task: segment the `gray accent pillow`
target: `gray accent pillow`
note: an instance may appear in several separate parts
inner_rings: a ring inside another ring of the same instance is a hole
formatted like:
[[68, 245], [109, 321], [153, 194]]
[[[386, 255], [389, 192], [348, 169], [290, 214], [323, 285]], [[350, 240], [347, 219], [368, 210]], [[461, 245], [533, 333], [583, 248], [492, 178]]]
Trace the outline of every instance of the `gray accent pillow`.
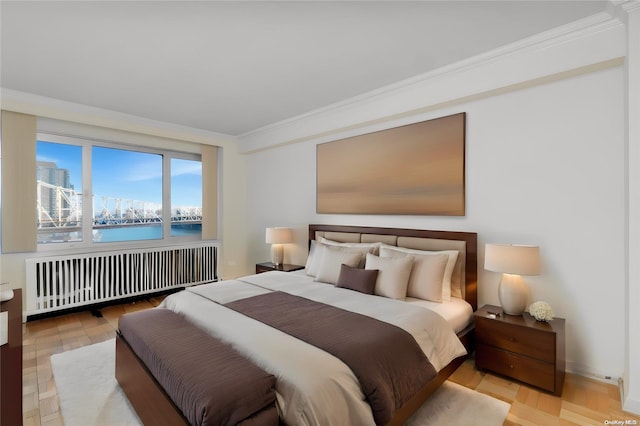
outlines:
[[365, 270], [367, 269], [361, 269], [342, 264], [340, 274], [337, 282], [336, 287], [345, 288], [367, 294], [374, 294], [376, 281], [379, 271], [376, 269]]

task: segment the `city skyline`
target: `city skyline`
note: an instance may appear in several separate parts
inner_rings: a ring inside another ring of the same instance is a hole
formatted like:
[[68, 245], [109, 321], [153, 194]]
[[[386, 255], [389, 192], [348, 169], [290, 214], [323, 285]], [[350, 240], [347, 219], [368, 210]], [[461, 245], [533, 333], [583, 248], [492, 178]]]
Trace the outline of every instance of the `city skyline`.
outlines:
[[[94, 197], [94, 210], [97, 215], [102, 208], [102, 197], [116, 198], [162, 204], [162, 155], [96, 146], [92, 146], [92, 190]], [[190, 207], [202, 207], [202, 181], [201, 162], [197, 161], [171, 158], [171, 206]], [[57, 168], [69, 170], [69, 184], [79, 192], [84, 190], [82, 183], [82, 147], [38, 140], [36, 161], [55, 163]]]

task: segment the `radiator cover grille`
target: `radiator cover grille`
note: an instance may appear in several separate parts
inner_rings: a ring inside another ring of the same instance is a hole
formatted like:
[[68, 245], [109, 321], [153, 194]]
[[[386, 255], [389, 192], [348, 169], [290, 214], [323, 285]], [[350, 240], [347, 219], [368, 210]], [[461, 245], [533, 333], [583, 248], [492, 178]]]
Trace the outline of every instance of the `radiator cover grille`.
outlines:
[[34, 258], [26, 260], [27, 302], [25, 315], [31, 315], [108, 301], [218, 280], [217, 261], [217, 245], [201, 245], [195, 246], [186, 246], [100, 253]]

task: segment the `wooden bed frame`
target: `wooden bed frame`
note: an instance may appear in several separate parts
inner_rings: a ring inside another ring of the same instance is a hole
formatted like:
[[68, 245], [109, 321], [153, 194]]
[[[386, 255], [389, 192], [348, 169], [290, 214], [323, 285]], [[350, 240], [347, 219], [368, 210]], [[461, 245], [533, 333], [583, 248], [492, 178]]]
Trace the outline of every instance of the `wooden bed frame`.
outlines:
[[[188, 425], [188, 422], [143, 363], [137, 356], [122, 336], [118, 332], [116, 340], [116, 378], [144, 424], [165, 425]], [[317, 232], [326, 233], [353, 233], [409, 237], [462, 241], [466, 242], [465, 273], [465, 300], [472, 305], [474, 311], [477, 310], [477, 233], [370, 227], [331, 225], [309, 225], [309, 241], [314, 240]], [[438, 375], [397, 411], [389, 425], [398, 426], [403, 425], [406, 421], [443, 382], [468, 358], [464, 356], [456, 359], [440, 371]], [[473, 323], [459, 333], [458, 336], [469, 352], [473, 352]]]
[[[370, 234], [382, 236], [412, 237], [445, 240], [464, 241], [466, 246], [465, 269], [465, 278], [464, 282], [465, 292], [465, 300], [472, 306], [473, 311], [477, 311], [477, 233], [450, 231], [440, 231], [390, 228], [332, 225], [309, 225], [309, 241], [315, 240], [317, 233], [331, 233], [335, 235], [355, 233], [356, 234]], [[459, 366], [463, 363], [467, 356], [463, 356], [455, 359], [440, 371], [438, 375], [398, 410], [388, 426], [402, 426], [411, 416]], [[474, 324], [470, 325], [457, 334], [469, 353], [473, 353], [474, 341]]]

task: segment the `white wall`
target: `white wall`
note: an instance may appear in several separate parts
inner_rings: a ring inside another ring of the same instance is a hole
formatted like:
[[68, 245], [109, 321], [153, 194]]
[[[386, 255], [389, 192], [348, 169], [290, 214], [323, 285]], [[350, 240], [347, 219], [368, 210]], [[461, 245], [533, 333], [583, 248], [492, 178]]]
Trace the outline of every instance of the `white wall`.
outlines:
[[[303, 141], [266, 148], [247, 154], [247, 187], [249, 214], [250, 259], [254, 262], [269, 260], [269, 248], [264, 242], [264, 229], [268, 226], [290, 226], [296, 229], [296, 244], [287, 247], [285, 262], [304, 264], [308, 223], [326, 223], [473, 231], [479, 235], [480, 266], [483, 260], [484, 243], [495, 242], [539, 244], [542, 250], [543, 274], [527, 278], [534, 300], [546, 300], [559, 316], [567, 319], [567, 370], [589, 375], [619, 377], [623, 376], [625, 336], [625, 194], [624, 69], [621, 65], [610, 64], [519, 87], [515, 87], [473, 100], [415, 115]], [[462, 112], [467, 112], [466, 163], [466, 217], [320, 215], [315, 213], [315, 151], [317, 143], [371, 130]], [[479, 304], [497, 303], [497, 274], [479, 269]], [[251, 144], [260, 143], [254, 136]]]

